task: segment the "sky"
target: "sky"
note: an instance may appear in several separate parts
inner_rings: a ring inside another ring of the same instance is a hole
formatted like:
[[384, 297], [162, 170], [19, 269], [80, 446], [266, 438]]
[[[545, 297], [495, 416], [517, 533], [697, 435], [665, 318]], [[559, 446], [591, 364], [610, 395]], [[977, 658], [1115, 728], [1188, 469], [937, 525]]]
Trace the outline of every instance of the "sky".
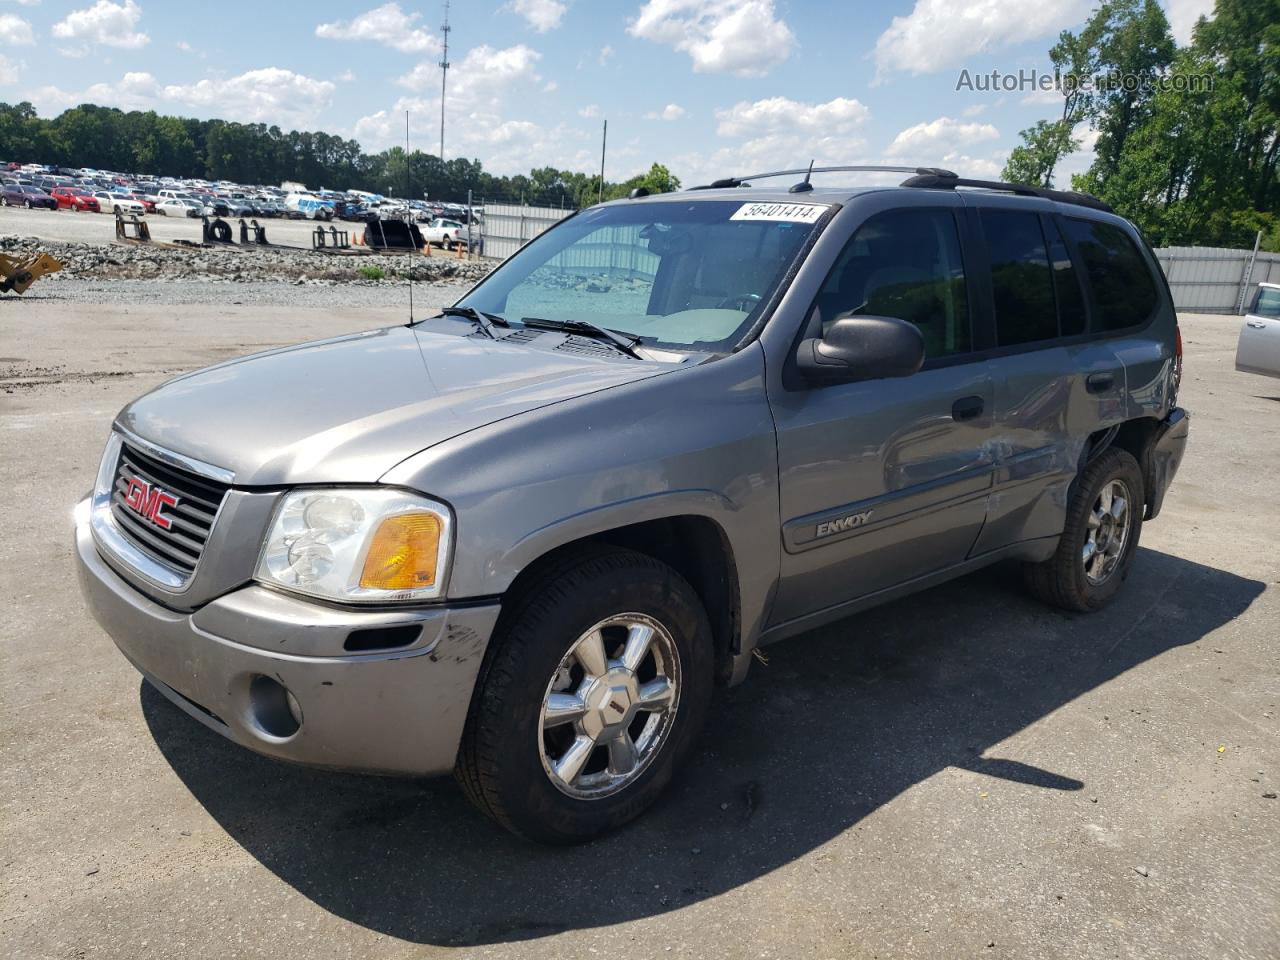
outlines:
[[[806, 165], [869, 163], [944, 166], [973, 177], [996, 177], [1022, 129], [1061, 112], [1061, 99], [1054, 91], [980, 89], [979, 75], [1049, 69], [1047, 51], [1061, 30], [1079, 27], [1095, 5], [1091, 0], [895, 0], [875, 4], [819, 0], [454, 0], [451, 9], [444, 155], [479, 159], [492, 174], [514, 174], [545, 165], [593, 172], [599, 169], [602, 122], [609, 120], [606, 177], [620, 181], [661, 161], [688, 186], [724, 176]], [[0, 0], [0, 102], [30, 101], [44, 117], [82, 102], [333, 133], [357, 139], [368, 152], [403, 143], [408, 109], [411, 147], [435, 154], [439, 148], [443, 0], [381, 3], [357, 0], [192, 3], [163, 0]], [[1187, 43], [1196, 17], [1212, 12], [1212, 0], [1162, 0], [1179, 43]], [[1088, 168], [1093, 135], [1080, 127], [1083, 149], [1065, 162], [1064, 174]]]

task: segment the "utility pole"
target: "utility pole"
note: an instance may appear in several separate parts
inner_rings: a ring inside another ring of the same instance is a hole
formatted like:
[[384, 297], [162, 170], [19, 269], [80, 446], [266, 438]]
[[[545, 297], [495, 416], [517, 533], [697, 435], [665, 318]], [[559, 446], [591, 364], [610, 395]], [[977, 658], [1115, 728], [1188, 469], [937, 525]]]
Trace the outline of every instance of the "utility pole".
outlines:
[[447, 71], [450, 66], [448, 58], [449, 35], [451, 30], [449, 23], [450, 0], [445, 0], [444, 8], [445, 12], [442, 30], [442, 58], [439, 64], [441, 71], [441, 113], [439, 158], [443, 168], [444, 161], [445, 113], [445, 100], [447, 80]]
[[598, 202], [602, 202], [603, 198], [604, 177], [605, 167], [605, 154], [607, 142], [607, 118], [603, 123], [601, 163], [599, 195]]

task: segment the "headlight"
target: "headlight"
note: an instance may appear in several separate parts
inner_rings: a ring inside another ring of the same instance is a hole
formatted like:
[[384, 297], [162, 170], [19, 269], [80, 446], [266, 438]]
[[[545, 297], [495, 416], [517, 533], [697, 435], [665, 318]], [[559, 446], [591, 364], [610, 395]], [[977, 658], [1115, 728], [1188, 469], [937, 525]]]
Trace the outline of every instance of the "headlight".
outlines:
[[299, 593], [345, 602], [390, 602], [432, 599], [441, 596], [448, 558], [452, 518], [447, 506], [407, 491], [387, 488], [319, 488], [293, 491], [279, 503], [270, 533], [264, 543], [255, 574], [256, 579]]

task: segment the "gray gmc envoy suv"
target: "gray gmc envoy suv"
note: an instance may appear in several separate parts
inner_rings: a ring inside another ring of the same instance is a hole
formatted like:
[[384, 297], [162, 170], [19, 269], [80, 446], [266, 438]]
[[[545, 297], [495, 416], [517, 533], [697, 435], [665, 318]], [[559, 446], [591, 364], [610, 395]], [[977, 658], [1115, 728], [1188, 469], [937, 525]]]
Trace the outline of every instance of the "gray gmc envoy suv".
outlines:
[[742, 682], [757, 648], [1000, 560], [1021, 562], [1030, 592], [1059, 608], [1091, 612], [1114, 598], [1135, 559], [1142, 523], [1156, 516], [1185, 449], [1189, 417], [1176, 405], [1182, 352], [1172, 299], [1158, 263], [1136, 228], [1091, 196], [961, 178], [941, 169], [839, 167], [815, 170], [911, 174], [898, 186], [744, 188], [791, 171], [718, 181], [707, 188], [610, 202], [573, 214], [523, 247], [452, 307], [418, 322], [261, 353], [176, 378], [127, 405], [114, 420], [93, 493], [76, 509], [79, 577], [93, 615], [147, 680], [192, 718], [253, 751], [300, 763], [415, 777], [453, 771], [474, 803], [508, 829], [543, 842], [577, 842], [624, 823], [651, 804], [692, 751], [717, 685]]

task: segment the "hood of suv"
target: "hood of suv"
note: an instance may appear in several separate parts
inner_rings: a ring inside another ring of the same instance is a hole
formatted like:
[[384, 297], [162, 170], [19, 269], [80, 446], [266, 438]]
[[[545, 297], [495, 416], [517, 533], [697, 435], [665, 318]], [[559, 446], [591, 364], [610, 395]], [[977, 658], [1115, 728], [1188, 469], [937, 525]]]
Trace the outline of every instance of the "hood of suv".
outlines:
[[122, 427], [162, 447], [235, 472], [235, 485], [260, 486], [306, 483], [372, 483], [405, 457], [470, 430], [554, 403], [677, 369], [677, 365], [595, 358], [470, 337], [428, 332], [401, 326], [311, 343], [241, 358], [174, 379], [131, 403], [117, 418]]

